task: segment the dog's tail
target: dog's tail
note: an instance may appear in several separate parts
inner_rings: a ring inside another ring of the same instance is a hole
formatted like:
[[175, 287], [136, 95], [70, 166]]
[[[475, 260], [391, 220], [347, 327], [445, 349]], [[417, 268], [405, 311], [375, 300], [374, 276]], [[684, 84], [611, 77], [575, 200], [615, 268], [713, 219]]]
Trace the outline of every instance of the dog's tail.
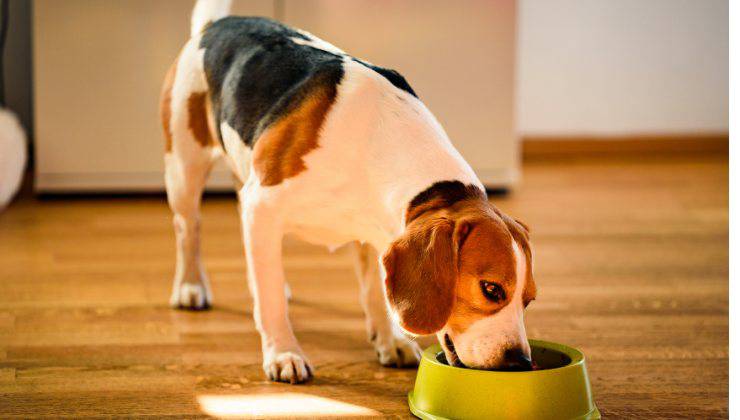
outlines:
[[193, 10], [191, 20], [191, 36], [195, 37], [210, 23], [228, 15], [229, 15], [231, 6], [232, 0], [197, 0], [197, 1]]

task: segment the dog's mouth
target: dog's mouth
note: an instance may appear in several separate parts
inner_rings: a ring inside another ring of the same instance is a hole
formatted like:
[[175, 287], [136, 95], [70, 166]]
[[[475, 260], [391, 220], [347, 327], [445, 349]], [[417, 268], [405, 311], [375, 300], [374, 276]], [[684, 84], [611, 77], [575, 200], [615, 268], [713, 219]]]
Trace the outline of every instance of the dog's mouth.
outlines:
[[463, 368], [467, 367], [460, 361], [460, 360], [456, 352], [454, 344], [448, 334], [445, 334], [443, 346], [447, 351], [445, 355], [447, 359], [447, 363], [452, 366]]

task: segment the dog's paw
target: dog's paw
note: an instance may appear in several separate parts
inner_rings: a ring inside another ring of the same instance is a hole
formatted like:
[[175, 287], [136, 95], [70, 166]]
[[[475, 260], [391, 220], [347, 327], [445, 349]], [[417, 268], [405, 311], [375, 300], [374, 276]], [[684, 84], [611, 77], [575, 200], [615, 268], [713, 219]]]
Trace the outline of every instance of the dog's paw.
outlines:
[[312, 377], [312, 368], [306, 358], [298, 352], [286, 351], [269, 356], [265, 356], [263, 364], [263, 369], [266, 375], [271, 381], [284, 382], [293, 384], [302, 383], [308, 380]]
[[210, 308], [212, 303], [212, 299], [210, 291], [207, 285], [200, 283], [202, 284], [181, 283], [173, 288], [172, 294], [170, 300], [170, 306], [177, 309], [198, 310], [204, 310]]
[[418, 366], [421, 359], [421, 350], [418, 344], [405, 337], [400, 337], [392, 335], [384, 338], [378, 336], [374, 342], [375, 347], [378, 359], [381, 365], [388, 367], [398, 367], [398, 368]]

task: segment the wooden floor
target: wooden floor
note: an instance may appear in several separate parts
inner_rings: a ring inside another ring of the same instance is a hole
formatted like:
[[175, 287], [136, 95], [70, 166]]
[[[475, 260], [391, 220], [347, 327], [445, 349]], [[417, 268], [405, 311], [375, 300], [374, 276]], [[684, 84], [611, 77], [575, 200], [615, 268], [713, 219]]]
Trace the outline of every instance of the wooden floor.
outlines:
[[[0, 418], [42, 416], [205, 416], [207, 412], [239, 413], [245, 401], [265, 404], [270, 411], [314, 406], [315, 414], [337, 412], [409, 417], [404, 395], [413, 385], [415, 371], [379, 367], [366, 340], [356, 284], [346, 249], [333, 253], [292, 240], [286, 241], [286, 270], [294, 295], [290, 313], [298, 336], [317, 369], [316, 378], [308, 385], [293, 386], [266, 382], [261, 371], [258, 337], [252, 324], [235, 204], [229, 197], [208, 197], [204, 207], [204, 253], [214, 287], [215, 309], [200, 313], [173, 311], [166, 306], [173, 269], [174, 246], [169, 211], [162, 197], [129, 199], [21, 200], [0, 216]], [[561, 341], [581, 348], [586, 354], [596, 403], [605, 417], [715, 418], [728, 416], [728, 170], [726, 157], [670, 158], [527, 162], [522, 187], [508, 197], [493, 198], [500, 207], [527, 222], [533, 228], [539, 297], [527, 312], [529, 337]], [[270, 398], [273, 393], [290, 393], [278, 405]]]

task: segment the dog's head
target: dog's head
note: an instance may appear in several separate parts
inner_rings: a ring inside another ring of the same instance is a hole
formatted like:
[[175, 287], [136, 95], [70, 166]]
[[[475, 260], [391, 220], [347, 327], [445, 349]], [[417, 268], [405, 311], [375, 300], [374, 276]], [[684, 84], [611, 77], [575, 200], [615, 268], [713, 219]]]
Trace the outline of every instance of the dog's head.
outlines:
[[391, 244], [383, 258], [386, 274], [386, 291], [389, 304], [402, 328], [408, 332], [417, 335], [436, 334], [451, 364], [484, 369], [505, 369], [524, 370], [531, 369], [531, 356], [523, 321], [523, 311], [535, 297], [536, 289], [532, 275], [532, 264], [528, 227], [502, 213], [485, 199], [470, 198], [457, 201], [450, 205], [426, 206], [407, 218], [406, 231]]

